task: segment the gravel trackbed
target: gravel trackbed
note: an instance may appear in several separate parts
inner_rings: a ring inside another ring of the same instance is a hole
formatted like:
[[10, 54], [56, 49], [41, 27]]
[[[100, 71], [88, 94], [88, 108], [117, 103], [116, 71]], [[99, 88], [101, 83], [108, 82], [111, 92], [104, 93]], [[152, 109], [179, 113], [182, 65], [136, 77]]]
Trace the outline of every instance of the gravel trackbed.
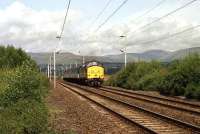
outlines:
[[139, 129], [136, 125], [134, 128], [131, 124], [126, 123], [121, 119], [117, 117], [106, 111], [100, 107], [85, 99], [74, 93], [68, 89], [58, 84], [56, 89], [52, 89], [48, 98], [47, 97], [47, 102], [50, 109], [50, 126], [58, 132], [63, 133], [73, 131], [74, 133], [81, 134], [130, 134], [139, 133], [139, 134], [143, 133], [140, 128]]

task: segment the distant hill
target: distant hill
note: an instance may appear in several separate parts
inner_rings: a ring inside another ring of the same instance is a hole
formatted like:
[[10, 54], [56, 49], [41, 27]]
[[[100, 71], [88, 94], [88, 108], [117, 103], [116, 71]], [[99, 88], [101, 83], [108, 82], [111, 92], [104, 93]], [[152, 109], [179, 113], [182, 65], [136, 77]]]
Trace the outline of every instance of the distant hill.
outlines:
[[[153, 50], [147, 51], [143, 53], [129, 53], [127, 54], [127, 58], [128, 62], [139, 61], [137, 60], [149, 61], [153, 60], [164, 61], [171, 61], [175, 59], [179, 59], [184, 57], [191, 53], [196, 53], [200, 54], [200, 47], [195, 47], [197, 48], [192, 48], [184, 49], [172, 52], [160, 50]], [[97, 56], [85, 56], [86, 61], [95, 60], [97, 60], [101, 62], [114, 63], [123, 63], [124, 61], [124, 54], [118, 54], [120, 55], [115, 55]], [[71, 64], [69, 63], [75, 64], [75, 62], [80, 63], [81, 63], [82, 59], [82, 56], [69, 53], [65, 52], [65, 53], [56, 54], [57, 64]], [[29, 53], [30, 56], [39, 64], [47, 64], [49, 60], [51, 53]]]
[[174, 52], [171, 52], [171, 54], [165, 57], [164, 60], [165, 61], [172, 61], [172, 60], [184, 58], [186, 56], [193, 53], [197, 53], [200, 54], [200, 47], [194, 47], [196, 48], [191, 48], [179, 50]]
[[170, 52], [169, 52], [161, 50], [149, 50], [151, 51], [147, 51], [141, 54], [141, 56], [143, 59], [154, 60], [161, 60], [165, 58], [165, 57], [170, 55], [172, 53]]
[[[65, 52], [65, 53], [56, 54], [56, 60], [58, 64], [62, 64], [73, 63], [71, 62], [76, 61], [80, 60], [81, 61], [80, 57], [81, 59], [81, 57], [77, 55], [73, 55], [75, 54]], [[33, 59], [39, 64], [47, 64], [50, 58], [50, 55], [54, 56], [51, 54], [53, 53], [28, 53], [32, 58]]]

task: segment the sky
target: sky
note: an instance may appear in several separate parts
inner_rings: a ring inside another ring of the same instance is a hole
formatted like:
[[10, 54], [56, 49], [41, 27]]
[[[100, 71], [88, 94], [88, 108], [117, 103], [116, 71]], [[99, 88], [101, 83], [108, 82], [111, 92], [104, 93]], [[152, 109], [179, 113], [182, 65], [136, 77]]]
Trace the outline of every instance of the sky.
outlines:
[[[98, 30], [97, 29], [106, 19], [124, 0], [112, 0], [106, 9], [98, 19], [96, 19], [109, 0], [71, 0], [71, 4], [62, 39], [59, 43], [55, 36], [59, 35], [63, 23], [68, 0], [0, 0], [0, 45], [3, 46], [11, 45], [29, 52], [50, 52], [57, 50], [64, 52], [80, 53], [84, 55], [98, 55], [119, 54], [121, 49], [126, 48], [128, 53], [138, 53], [150, 50], [157, 49], [172, 51], [193, 47], [200, 47], [200, 27], [191, 30], [170, 38], [162, 39], [164, 38], [193, 27], [200, 25], [200, 15], [198, 14], [200, 10], [200, 0], [199, 0], [171, 15], [153, 23], [154, 21], [172, 11], [193, 0], [142, 0], [138, 1], [134, 0], [128, 0], [126, 4], [104, 25]], [[124, 38], [120, 38], [121, 34], [125, 36]], [[157, 8], [153, 8], [160, 3], [161, 3]], [[152, 11], [147, 14], [145, 14], [148, 10]]]

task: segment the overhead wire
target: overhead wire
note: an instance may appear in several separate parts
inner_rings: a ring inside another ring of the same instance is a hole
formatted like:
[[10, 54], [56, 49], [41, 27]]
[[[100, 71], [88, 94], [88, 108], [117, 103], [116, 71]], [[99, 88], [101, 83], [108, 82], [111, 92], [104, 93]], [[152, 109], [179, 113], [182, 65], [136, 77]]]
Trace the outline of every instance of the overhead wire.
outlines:
[[59, 36], [60, 40], [61, 38], [62, 37], [65, 26], [66, 20], [68, 16], [69, 8], [70, 8], [71, 0], [69, 0], [67, 6], [66, 15], [65, 13], [64, 21], [62, 27], [61, 32]]
[[[155, 6], [145, 12], [146, 12], [136, 18], [136, 19], [138, 19], [145, 16], [145, 15], [149, 14], [151, 12], [160, 6], [160, 5], [162, 5], [166, 0], [162, 0], [157, 3]], [[111, 1], [108, 1], [108, 2], [102, 11], [104, 11], [110, 3]], [[121, 6], [123, 6], [127, 1], [124, 1], [118, 8], [121, 8]], [[111, 15], [112, 15], [112, 14], [107, 18], [110, 19], [110, 17], [112, 17]], [[101, 12], [100, 15], [97, 16], [97, 19], [98, 19], [98, 16], [100, 16], [101, 15]], [[119, 10], [119, 9], [116, 9], [116, 10]], [[99, 28], [102, 26], [99, 26]], [[100, 29], [97, 29], [97, 31]], [[115, 12], [112, 12], [115, 13]], [[124, 2], [126, 2], [124, 3]], [[117, 12], [117, 11], [116, 11]], [[113, 14], [114, 15], [114, 14]], [[108, 20], [107, 20], [108, 21]], [[105, 23], [106, 23], [106, 22]], [[103, 24], [103, 23], [102, 23]]]
[[[115, 0], [108, 0], [104, 7], [99, 13], [93, 21], [86, 29], [89, 31], [88, 29], [92, 29], [91, 28], [101, 16], [105, 11], [111, 3], [111, 2]], [[87, 39], [90, 37], [88, 36], [86, 39]]]
[[[143, 14], [136, 18], [137, 19], [141, 18], [142, 17], [143, 17], [151, 12], [164, 3], [166, 0], [162, 0], [160, 1], [153, 7], [147, 11]], [[115, 13], [125, 4], [127, 4], [125, 3], [129, 0], [125, 0], [111, 15], [95, 30], [98, 31], [109, 19], [113, 16], [114, 16]], [[111, 2], [113, 0], [109, 0], [108, 2], [102, 11], [103, 12], [100, 12], [98, 16], [97, 16], [95, 20], [97, 20], [105, 10]], [[96, 22], [94, 20], [94, 22], [92, 24]]]
[[95, 31], [96, 32], [100, 30], [103, 26], [104, 25], [118, 12], [128, 1], [129, 0], [125, 0], [113, 11], [115, 12], [113, 12], [106, 18], [104, 22], [99, 25]]
[[[133, 22], [134, 22], [142, 18], [153, 11], [154, 10], [160, 6], [164, 3], [166, 2], [166, 0], [163, 0], [159, 1], [159, 2], [154, 5], [156, 6], [153, 6], [153, 7], [149, 9], [145, 12], [134, 19]], [[123, 35], [124, 35], [128, 33], [129, 32], [123, 32], [122, 36]]]
[[[174, 10], [164, 15], [149, 23], [144, 25], [144, 26], [138, 28], [132, 33], [134, 33], [139, 30], [142, 29], [143, 29], [167, 17], [181, 10], [182, 9], [186, 8], [188, 6], [197, 1], [198, 0], [194, 0], [190, 1]], [[129, 0], [126, 0], [122, 2], [118, 8], [114, 10], [114, 12], [107, 17], [104, 22], [99, 25], [95, 31], [97, 32], [98, 31], [115, 15], [127, 2]], [[146, 44], [155, 42], [161, 40], [167, 39], [178, 35], [191, 30], [195, 28], [200, 27], [199, 25], [188, 29], [186, 29], [180, 32], [176, 33], [173, 34], [166, 37], [162, 37], [158, 39], [146, 42], [142, 42]], [[165, 2], [165, 0], [161, 0], [158, 4], [154, 5], [156, 6], [150, 9], [140, 16], [137, 18], [141, 18], [141, 17], [146, 15], [158, 7]]]
[[59, 45], [56, 46], [56, 51], [60, 51], [58, 50], [57, 50], [61, 45], [62, 41], [61, 43], [61, 38], [62, 38], [65, 26], [65, 25], [68, 15], [71, 2], [71, 0], [69, 0], [67, 4], [67, 9], [65, 14], [64, 21], [62, 25], [61, 31], [59, 35], [60, 36], [55, 37], [58, 38], [60, 42], [59, 41]]
[[96, 22], [101, 16], [105, 11], [111, 3], [113, 0], [108, 0], [108, 1], [104, 7], [99, 13], [91, 24], [90, 26], [94, 25]]
[[151, 12], [163, 4], [166, 0], [163, 0], [159, 1], [156, 5], [145, 12], [141, 15], [139, 16], [135, 19], [134, 20], [134, 21], [139, 19], [143, 17]]
[[141, 29], [146, 28], [146, 27], [151, 25], [169, 16], [177, 12], [182, 9], [183, 9], [188, 6], [197, 1], [198, 0], [193, 0], [187, 3], [172, 11], [164, 15], [153, 21], [138, 28], [132, 33], [134, 33]]
[[199, 25], [194, 26], [183, 30], [179, 32], [174, 33], [167, 36], [164, 36], [154, 40], [143, 42], [140, 43], [140, 42], [137, 43], [144, 44], [150, 44], [160, 41], [165, 40], [170, 38], [175, 37], [184, 33], [195, 29], [200, 27], [200, 23]]

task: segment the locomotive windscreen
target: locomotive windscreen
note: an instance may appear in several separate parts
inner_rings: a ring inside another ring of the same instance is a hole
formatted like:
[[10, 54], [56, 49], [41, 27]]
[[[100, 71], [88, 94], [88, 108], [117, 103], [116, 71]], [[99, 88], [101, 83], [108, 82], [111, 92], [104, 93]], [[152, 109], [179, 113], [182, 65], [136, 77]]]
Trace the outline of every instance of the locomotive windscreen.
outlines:
[[101, 66], [103, 65], [95, 61], [92, 62], [89, 62], [87, 65], [87, 67], [94, 66]]

